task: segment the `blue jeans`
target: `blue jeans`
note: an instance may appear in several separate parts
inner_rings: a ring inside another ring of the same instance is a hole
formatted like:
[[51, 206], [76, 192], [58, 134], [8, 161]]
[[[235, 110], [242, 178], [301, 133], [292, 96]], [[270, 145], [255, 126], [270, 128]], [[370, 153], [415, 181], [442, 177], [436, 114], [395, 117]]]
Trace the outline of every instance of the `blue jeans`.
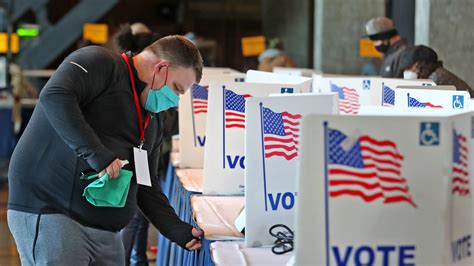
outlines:
[[136, 213], [128, 225], [124, 228], [120, 232], [125, 251], [125, 259], [126, 265], [137, 266], [148, 266], [148, 259], [146, 254], [147, 248], [148, 233], [149, 221], [143, 216], [141, 212], [137, 209]]

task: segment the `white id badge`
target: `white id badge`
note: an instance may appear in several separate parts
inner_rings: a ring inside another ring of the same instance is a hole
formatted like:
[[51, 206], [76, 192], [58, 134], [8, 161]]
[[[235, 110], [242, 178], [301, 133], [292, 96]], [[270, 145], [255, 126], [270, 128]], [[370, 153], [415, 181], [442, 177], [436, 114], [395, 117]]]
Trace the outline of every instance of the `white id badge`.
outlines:
[[135, 147], [133, 148], [134, 154], [135, 166], [135, 170], [137, 182], [139, 184], [149, 186], [151, 187], [151, 181], [148, 162], [147, 151], [143, 149], [140, 149]]

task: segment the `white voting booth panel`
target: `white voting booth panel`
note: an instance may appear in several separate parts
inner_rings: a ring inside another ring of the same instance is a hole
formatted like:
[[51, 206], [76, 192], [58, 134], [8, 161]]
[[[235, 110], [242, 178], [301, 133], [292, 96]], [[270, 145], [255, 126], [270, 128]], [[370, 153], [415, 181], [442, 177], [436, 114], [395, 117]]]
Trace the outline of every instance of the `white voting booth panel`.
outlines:
[[203, 76], [199, 84], [203, 86], [208, 86], [212, 81], [231, 82], [245, 82], [246, 73], [238, 73], [224, 74], [220, 74], [210, 73], [212, 74], [203, 75]]
[[361, 105], [371, 105], [371, 98], [373, 79], [369, 77], [352, 77], [330, 76], [323, 76], [321, 79], [321, 91], [326, 93], [331, 92], [338, 93], [339, 105], [339, 110], [340, 114], [358, 114]]
[[223, 74], [235, 74], [242, 73], [238, 71], [231, 68], [219, 67], [204, 67], [202, 72], [203, 74], [203, 76], [209, 75], [213, 75], [218, 74], [218, 75]]
[[[271, 94], [284, 92], [281, 84], [243, 83], [226, 83], [214, 82], [210, 84], [209, 97], [209, 106], [207, 119], [206, 136], [206, 143], [204, 155], [204, 173], [203, 188], [204, 194], [215, 194], [219, 195], [230, 194], [243, 194], [244, 181], [245, 157], [245, 122], [246, 118], [245, 109], [245, 100], [251, 97], [260, 97], [267, 96]], [[294, 89], [299, 92], [301, 88], [300, 85], [293, 85]]]
[[237, 265], [244, 266], [259, 266], [266, 265], [270, 266], [287, 265], [287, 262], [291, 259], [292, 253], [288, 253], [277, 255], [272, 252], [270, 247], [262, 248], [246, 248], [243, 241], [216, 241], [210, 244], [210, 248], [212, 256], [212, 260], [215, 266], [230, 266], [228, 265], [237, 266]]
[[434, 85], [428, 86], [416, 86], [410, 85], [412, 86], [406, 85], [399, 85], [395, 87], [397, 88], [404, 89], [413, 89], [432, 90], [441, 90], [456, 91], [456, 87], [452, 85], [438, 85], [432, 86]]
[[245, 231], [246, 235], [245, 242], [248, 247], [255, 247], [274, 244], [275, 238], [269, 235], [268, 231], [272, 225], [283, 223], [293, 228], [294, 208], [297, 197], [296, 178], [296, 173], [298, 161], [299, 137], [300, 123], [303, 116], [309, 114], [338, 114], [337, 95], [333, 94], [296, 94], [292, 95], [286, 94], [276, 97], [259, 97], [249, 98], [246, 103], [245, 154], [246, 158], [245, 183], [246, 214]]
[[277, 74], [282, 74], [294, 76], [312, 77], [312, 74], [317, 70], [311, 69], [303, 68], [299, 68], [279, 67], [274, 67], [272, 71]]
[[442, 109], [445, 110], [458, 110], [471, 109], [467, 106], [470, 104], [470, 94], [466, 91], [436, 90], [436, 86], [433, 86], [433, 90], [407, 89], [400, 89], [396, 88], [395, 91], [394, 107], [417, 109], [424, 108]]
[[[217, 74], [218, 70], [210, 73], [212, 74], [203, 75], [200, 84], [194, 84], [185, 94], [180, 97], [179, 110], [179, 128], [180, 140], [179, 144], [181, 153], [180, 154], [180, 168], [203, 168], [204, 162], [204, 149], [206, 138], [206, 122], [208, 103], [208, 86], [211, 81], [226, 82], [243, 82], [245, 78], [245, 73]], [[224, 69], [225, 71], [229, 71], [230, 70]]]
[[311, 92], [316, 93], [322, 93], [320, 86], [320, 85], [322, 81], [322, 74], [320, 73], [313, 73], [312, 76], [312, 88]]
[[401, 116], [399, 115], [408, 116], [421, 116], [419, 115], [428, 116], [445, 116], [463, 113], [473, 111], [469, 109], [459, 110], [447, 110], [436, 108], [418, 108], [420, 109], [412, 108], [388, 108], [381, 106], [361, 106], [361, 108], [359, 111], [359, 115], [371, 115], [394, 116]]
[[318, 93], [326, 93], [331, 92], [331, 88], [330, 84], [332, 79], [351, 78], [362, 78], [369, 79], [373, 77], [367, 77], [347, 75], [336, 74], [320, 73], [316, 73], [312, 75], [313, 79], [313, 92]]
[[311, 91], [312, 79], [307, 77], [295, 76], [284, 74], [280, 74], [268, 72], [252, 70], [248, 70], [246, 74], [246, 82], [253, 83], [279, 84], [285, 84], [290, 86], [282, 86], [282, 90], [285, 89], [289, 92], [296, 92], [293, 85], [300, 85], [300, 92], [306, 93]]
[[372, 104], [373, 105], [389, 106], [390, 107], [394, 105], [395, 93], [395, 88], [399, 86], [437, 86], [432, 80], [424, 80], [420, 79], [414, 80], [405, 79], [389, 78], [377, 78], [373, 80], [373, 83]]
[[474, 114], [471, 112], [452, 116], [438, 117], [431, 116], [419, 117], [359, 116], [308, 116], [303, 120], [297, 207], [295, 265], [472, 265], [471, 249], [472, 213], [471, 182], [467, 166], [470, 162], [469, 142], [473, 138], [471, 120]]

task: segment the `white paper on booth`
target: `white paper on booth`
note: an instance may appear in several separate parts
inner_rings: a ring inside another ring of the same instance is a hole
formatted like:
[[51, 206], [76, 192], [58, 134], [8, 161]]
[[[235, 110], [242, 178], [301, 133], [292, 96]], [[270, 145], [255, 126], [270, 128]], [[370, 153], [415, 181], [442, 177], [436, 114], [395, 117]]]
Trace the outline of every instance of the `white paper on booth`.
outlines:
[[272, 225], [283, 224], [294, 229], [294, 207], [297, 200], [296, 177], [296, 171], [298, 162], [299, 138], [299, 128], [302, 117], [308, 114], [337, 114], [337, 94], [298, 94], [290, 95], [284, 94], [277, 97], [256, 97], [247, 99], [246, 110], [245, 153], [246, 157], [245, 184], [246, 210], [246, 246], [258, 247], [272, 244], [276, 240], [267, 233]]

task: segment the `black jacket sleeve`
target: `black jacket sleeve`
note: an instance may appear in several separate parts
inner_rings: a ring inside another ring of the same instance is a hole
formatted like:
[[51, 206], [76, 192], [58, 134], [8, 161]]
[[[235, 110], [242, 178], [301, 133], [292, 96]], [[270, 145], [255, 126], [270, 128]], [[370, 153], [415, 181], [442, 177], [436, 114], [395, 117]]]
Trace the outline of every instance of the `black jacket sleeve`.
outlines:
[[47, 117], [51, 124], [58, 134], [77, 155], [82, 157], [87, 160], [88, 164], [97, 171], [101, 171], [117, 157], [114, 153], [105, 147], [88, 123], [85, 120], [82, 112], [81, 107], [92, 101], [107, 89], [111, 81], [110, 79], [114, 67], [109, 58], [105, 55], [96, 47], [91, 47], [76, 51], [65, 59], [44, 87], [40, 95], [40, 103], [43, 107]]
[[158, 171], [158, 162], [160, 151], [161, 141], [154, 144], [154, 146], [148, 157], [150, 170], [150, 174], [152, 186], [151, 187], [140, 185], [138, 185], [137, 202], [140, 209], [144, 214], [163, 235], [177, 244], [185, 249], [185, 244], [193, 239], [192, 230], [193, 227], [189, 224], [182, 221], [177, 215], [174, 209], [170, 204], [168, 199], [163, 192], [159, 182]]

